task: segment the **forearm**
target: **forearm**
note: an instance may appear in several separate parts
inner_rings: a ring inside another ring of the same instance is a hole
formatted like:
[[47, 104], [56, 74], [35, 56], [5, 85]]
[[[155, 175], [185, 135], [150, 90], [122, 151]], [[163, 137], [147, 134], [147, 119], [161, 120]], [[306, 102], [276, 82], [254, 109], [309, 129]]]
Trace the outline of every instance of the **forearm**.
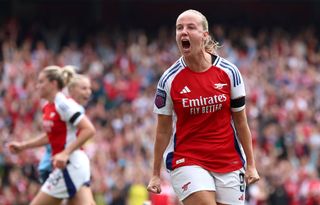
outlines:
[[246, 166], [245, 180], [247, 184], [251, 184], [259, 180], [259, 175], [256, 169], [254, 157], [253, 152], [252, 139], [251, 134], [246, 118], [246, 117], [243, 112], [241, 117], [241, 115], [234, 115], [236, 121], [235, 125], [239, 139], [241, 143], [246, 156], [247, 163]]
[[84, 129], [82, 130], [81, 130], [76, 140], [68, 145], [64, 150], [65, 153], [69, 155], [74, 151], [78, 149], [83, 145], [84, 145], [86, 141], [87, 141], [94, 136], [95, 132], [95, 130], [93, 129]]
[[253, 153], [252, 140], [251, 133], [250, 131], [247, 123], [241, 123], [241, 124], [236, 127], [236, 128], [239, 138], [240, 141], [246, 156], [247, 164], [249, 166], [255, 166], [254, 156]]
[[37, 138], [32, 139], [22, 142], [22, 149], [26, 149], [38, 147], [45, 145], [49, 143], [49, 140], [46, 133], [43, 133], [36, 137]]
[[166, 135], [161, 134], [157, 134], [154, 147], [154, 158], [153, 171], [153, 175], [160, 176], [161, 167], [162, 163], [163, 154], [169, 142], [170, 139], [171, 138]]
[[158, 121], [157, 126], [155, 143], [154, 148], [154, 156], [153, 171], [153, 175], [156, 176], [160, 176], [161, 167], [162, 163], [162, 158], [165, 150], [169, 143], [172, 133], [172, 116], [160, 115], [158, 115]]

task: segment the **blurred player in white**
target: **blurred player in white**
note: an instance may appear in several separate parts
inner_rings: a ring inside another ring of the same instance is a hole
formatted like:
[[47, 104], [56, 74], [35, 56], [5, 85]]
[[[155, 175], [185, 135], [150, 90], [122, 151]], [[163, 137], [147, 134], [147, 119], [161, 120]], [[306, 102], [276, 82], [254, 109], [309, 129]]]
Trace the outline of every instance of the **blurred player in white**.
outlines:
[[61, 91], [69, 81], [72, 76], [66, 69], [62, 69], [57, 66], [49, 66], [40, 72], [38, 77], [37, 88], [40, 93], [40, 97], [48, 101], [43, 108], [43, 126], [45, 133], [35, 139], [23, 142], [13, 142], [9, 143], [9, 148], [14, 154], [25, 149], [37, 147], [50, 143], [52, 150], [52, 164], [54, 169], [39, 191], [35, 198], [32, 200], [31, 205], [59, 205], [63, 199], [68, 199], [70, 204], [88, 205], [92, 203], [92, 196], [87, 195], [83, 188], [90, 182], [90, 163], [88, 157], [80, 147], [95, 134], [95, 128], [85, 114], [83, 107], [70, 98], [67, 98]]
[[[83, 106], [87, 105], [88, 102], [91, 96], [92, 91], [91, 88], [91, 84], [90, 80], [87, 76], [79, 74], [75, 74], [70, 81], [68, 85], [68, 95], [78, 103]], [[79, 200], [90, 199], [91, 197], [91, 201], [90, 205], [95, 205], [95, 203], [92, 192], [89, 185], [87, 186], [82, 186], [79, 191], [76, 197], [80, 197], [85, 199], [79, 199]], [[76, 203], [78, 200], [72, 200], [67, 202], [70, 205], [77, 205], [77, 203]], [[83, 108], [83, 114], [85, 111], [84, 106]]]
[[256, 182], [259, 178], [254, 161], [251, 135], [247, 121], [245, 109], [245, 89], [243, 80], [238, 68], [227, 60], [217, 55], [215, 51], [217, 43], [212, 40], [209, 34], [208, 23], [206, 17], [196, 10], [187, 10], [179, 15], [176, 22], [176, 41], [182, 57], [175, 62], [170, 68], [165, 71], [158, 83], [154, 108], [154, 112], [158, 114], [158, 120], [154, 152], [153, 174], [148, 186], [149, 191], [155, 193], [161, 193], [160, 178], [161, 162], [163, 157], [167, 169], [170, 173], [171, 182], [175, 192], [184, 205], [200, 204], [205, 205], [243, 205], [245, 200], [245, 181], [249, 184]]

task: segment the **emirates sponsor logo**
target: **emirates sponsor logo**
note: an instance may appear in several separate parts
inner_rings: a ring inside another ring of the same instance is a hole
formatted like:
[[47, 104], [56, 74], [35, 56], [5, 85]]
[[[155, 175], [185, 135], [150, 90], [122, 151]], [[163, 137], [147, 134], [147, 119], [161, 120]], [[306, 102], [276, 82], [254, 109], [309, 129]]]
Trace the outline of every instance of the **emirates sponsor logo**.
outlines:
[[222, 103], [227, 101], [227, 97], [226, 94], [222, 94], [220, 95], [215, 95], [207, 97], [199, 96], [201, 97], [191, 99], [189, 98], [182, 98], [182, 107], [190, 110], [190, 114], [192, 115], [201, 114], [211, 113], [222, 109], [223, 105], [224, 104]]
[[210, 105], [212, 105], [224, 102], [227, 100], [227, 96], [224, 94], [220, 94], [222, 95], [217, 95], [206, 97], [201, 96], [198, 98], [193, 99], [185, 98], [182, 99], [182, 105], [184, 108], [195, 107]]

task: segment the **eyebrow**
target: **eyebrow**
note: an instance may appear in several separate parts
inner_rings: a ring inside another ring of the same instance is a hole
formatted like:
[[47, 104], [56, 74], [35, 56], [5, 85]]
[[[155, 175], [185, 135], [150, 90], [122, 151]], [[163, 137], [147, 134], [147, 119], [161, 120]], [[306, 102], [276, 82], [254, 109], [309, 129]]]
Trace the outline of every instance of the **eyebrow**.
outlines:
[[[196, 26], [198, 24], [193, 23], [190, 23], [186, 24], [186, 26]], [[177, 26], [175, 27], [179, 26], [184, 25], [180, 23], [175, 25]]]

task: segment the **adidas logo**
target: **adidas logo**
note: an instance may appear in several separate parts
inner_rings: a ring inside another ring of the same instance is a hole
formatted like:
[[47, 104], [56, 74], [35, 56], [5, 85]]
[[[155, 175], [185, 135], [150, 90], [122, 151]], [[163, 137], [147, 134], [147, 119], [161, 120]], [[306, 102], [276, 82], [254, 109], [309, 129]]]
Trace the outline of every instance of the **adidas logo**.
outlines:
[[180, 94], [190, 93], [191, 92], [189, 88], [186, 86], [180, 91]]

